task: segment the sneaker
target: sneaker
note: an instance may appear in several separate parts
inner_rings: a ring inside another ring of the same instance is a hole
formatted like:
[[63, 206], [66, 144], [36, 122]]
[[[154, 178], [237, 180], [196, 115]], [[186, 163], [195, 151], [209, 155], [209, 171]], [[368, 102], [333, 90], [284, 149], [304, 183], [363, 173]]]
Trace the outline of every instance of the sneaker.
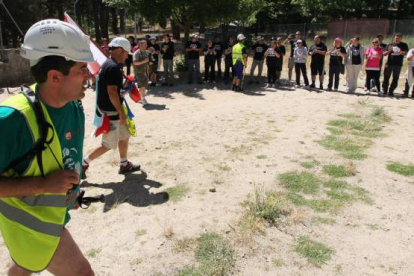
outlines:
[[321, 84], [319, 88], [321, 90], [325, 89], [324, 88], [322, 84]]
[[310, 86], [310, 88], [315, 89], [313, 88], [317, 88], [316, 87], [314, 83], [313, 82]]
[[264, 88], [266, 89], [267, 88], [271, 88], [271, 84], [267, 83], [268, 84], [265, 84]]
[[394, 93], [393, 92], [389, 92], [389, 96], [392, 97], [394, 96]]
[[332, 91], [332, 88], [331, 87], [328, 87], [326, 91], [330, 91], [328, 92]]
[[305, 86], [306, 89], [310, 89], [310, 86], [308, 85]]
[[82, 172], [81, 179], [85, 179], [87, 178], [86, 171], [88, 170], [89, 166], [90, 165], [82, 165]]
[[172, 83], [169, 84], [170, 88], [171, 87], [175, 85]]
[[133, 172], [141, 170], [140, 169], [140, 165], [134, 165], [132, 162], [128, 161], [126, 166], [124, 166], [120, 165], [120, 168], [118, 172], [120, 174], [124, 174]]
[[300, 88], [300, 85], [298, 84], [295, 85], [296, 88]]
[[256, 81], [257, 86], [259, 84], [261, 83], [258, 81]]
[[337, 93], [338, 89], [339, 88], [334, 88], [334, 92], [335, 90]]
[[253, 81], [249, 81], [248, 84], [249, 85], [253, 84], [254, 82]]
[[372, 87], [374, 88], [371, 88], [370, 92], [378, 92], [377, 88], [376, 87]]

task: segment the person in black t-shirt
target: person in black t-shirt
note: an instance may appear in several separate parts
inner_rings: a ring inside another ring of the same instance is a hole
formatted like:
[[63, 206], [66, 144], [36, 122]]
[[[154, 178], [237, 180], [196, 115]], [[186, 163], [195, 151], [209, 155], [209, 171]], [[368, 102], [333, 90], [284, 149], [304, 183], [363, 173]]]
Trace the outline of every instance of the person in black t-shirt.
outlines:
[[280, 48], [277, 47], [277, 42], [274, 40], [272, 40], [270, 46], [266, 51], [264, 54], [264, 58], [266, 59], [266, 64], [268, 68], [268, 75], [267, 73], [268, 82], [265, 88], [268, 88], [275, 87], [275, 83], [277, 79], [276, 71], [277, 71], [278, 64], [278, 60], [281, 56], [281, 52]]
[[283, 45], [282, 37], [277, 37], [276, 41], [277, 47], [280, 51], [280, 56], [281, 57], [277, 58], [276, 75], [276, 84], [280, 84], [281, 74], [283, 67], [283, 61], [284, 57], [286, 54], [286, 49]]
[[[130, 75], [131, 73], [132, 57], [132, 55], [128, 55], [128, 57], [126, 61], [125, 60], [125, 64], [127, 68], [127, 73], [125, 74]], [[131, 45], [131, 49], [135, 49], [134, 48], [137, 44], [135, 42], [135, 38], [133, 36], [129, 36], [128, 39], [129, 40]]]
[[152, 55], [153, 59], [153, 62], [151, 66], [151, 72], [150, 76], [151, 86], [156, 86], [157, 77], [159, 60], [160, 47], [159, 46], [156, 42], [156, 38], [155, 36], [151, 36], [150, 38], [150, 42], [148, 45], [148, 49]]
[[228, 42], [225, 47], [224, 50], [225, 61], [225, 65], [224, 80], [225, 84], [228, 84], [230, 79], [230, 70], [231, 68], [232, 76], [232, 80], [234, 77], [233, 67], [232, 54], [232, 48], [234, 45], [234, 39], [233, 37], [229, 37]]
[[327, 91], [332, 91], [332, 87], [334, 86], [335, 91], [337, 91], [339, 86], [339, 79], [340, 73], [344, 74], [343, 60], [346, 56], [346, 51], [344, 47], [342, 45], [342, 39], [340, 38], [335, 38], [333, 45], [326, 54], [330, 56], [329, 69], [329, 80], [328, 87]]
[[194, 33], [191, 37], [191, 40], [186, 43], [185, 50], [187, 52], [188, 56], [188, 84], [191, 84], [193, 80], [193, 71], [195, 70], [196, 72], [197, 80], [200, 85], [202, 82], [201, 74], [200, 69], [200, 62], [199, 60], [200, 52], [202, 48], [201, 44], [198, 40], [198, 36]]
[[215, 64], [217, 64], [217, 76], [220, 80], [222, 76], [221, 62], [223, 54], [224, 49], [224, 45], [223, 44], [220, 40], [220, 36], [216, 36], [214, 40], [213, 46], [216, 52], [215, 59]]
[[129, 139], [131, 135], [126, 125], [127, 119], [127, 115], [124, 110], [123, 103], [124, 99], [121, 95], [121, 90], [123, 87], [123, 75], [121, 65], [126, 60], [131, 51], [130, 42], [125, 38], [115, 37], [109, 45], [110, 57], [103, 64], [99, 73], [98, 80], [98, 84], [97, 107], [96, 112], [100, 117], [105, 116], [109, 117], [110, 123], [109, 132], [103, 134], [101, 146], [95, 149], [87, 156], [83, 160], [83, 176], [86, 177], [85, 173], [88, 168], [91, 161], [99, 157], [112, 149], [119, 148], [120, 164], [119, 174], [124, 174], [140, 170], [140, 165], [134, 164], [127, 159]]
[[[384, 56], [388, 56], [387, 65], [386, 63], [384, 71], [383, 90], [383, 94], [387, 95], [388, 91], [390, 96], [393, 96], [394, 91], [398, 85], [398, 81], [403, 63], [404, 58], [409, 49], [407, 44], [402, 41], [402, 34], [396, 34], [394, 38], [394, 42], [388, 45], [386, 52], [385, 51]], [[392, 78], [393, 77], [391, 85], [389, 85], [389, 81], [392, 74]]]
[[206, 82], [209, 81], [215, 83], [215, 65], [214, 67], [216, 56], [216, 51], [213, 45], [213, 44], [212, 40], [208, 40], [206, 46], [203, 50], [205, 66], [205, 75], [204, 79]]
[[161, 52], [163, 60], [164, 76], [164, 81], [163, 85], [168, 85], [173, 86], [173, 82], [174, 78], [173, 69], [174, 47], [174, 43], [171, 40], [169, 34], [165, 34], [163, 38], [163, 42], [161, 45]]
[[250, 84], [254, 83], [253, 78], [254, 80], [254, 72], [257, 66], [258, 68], [258, 74], [256, 80], [256, 84], [259, 84], [262, 73], [264, 61], [264, 54], [269, 47], [269, 46], [264, 43], [264, 38], [260, 36], [258, 38], [257, 36], [257, 41], [252, 47], [253, 62], [252, 63], [250, 73], [250, 81], [247, 83]]
[[289, 72], [288, 73], [289, 81], [293, 80], [292, 79], [292, 75], [294, 67], [295, 69], [295, 64], [293, 54], [294, 56], [294, 50], [297, 46], [296, 41], [301, 39], [303, 46], [307, 48], [306, 40], [302, 39], [302, 33], [299, 31], [297, 31], [294, 37], [293, 34], [289, 35], [289, 37], [285, 40], [285, 44], [290, 44], [291, 48], [291, 50], [288, 65]]
[[311, 75], [312, 83], [310, 87], [311, 88], [315, 88], [316, 75], [319, 75], [319, 79], [320, 89], [323, 89], [324, 73], [325, 75], [324, 68], [325, 60], [325, 56], [327, 51], [327, 47], [326, 46], [322, 41], [320, 36], [316, 35], [314, 38], [314, 44], [310, 47], [309, 51], [309, 55], [311, 55], [311, 65], [310, 63], [311, 71]]

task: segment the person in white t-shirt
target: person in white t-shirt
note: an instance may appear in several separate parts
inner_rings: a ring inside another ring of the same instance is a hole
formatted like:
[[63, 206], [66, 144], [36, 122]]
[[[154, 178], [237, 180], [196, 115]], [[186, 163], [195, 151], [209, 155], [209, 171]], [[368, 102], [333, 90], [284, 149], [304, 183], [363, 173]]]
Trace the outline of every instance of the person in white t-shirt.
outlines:
[[411, 97], [414, 98], [414, 48], [410, 50], [409, 51], [407, 55], [408, 66], [406, 74], [406, 80], [404, 93], [404, 97], [408, 97], [410, 88], [412, 87], [412, 93]]

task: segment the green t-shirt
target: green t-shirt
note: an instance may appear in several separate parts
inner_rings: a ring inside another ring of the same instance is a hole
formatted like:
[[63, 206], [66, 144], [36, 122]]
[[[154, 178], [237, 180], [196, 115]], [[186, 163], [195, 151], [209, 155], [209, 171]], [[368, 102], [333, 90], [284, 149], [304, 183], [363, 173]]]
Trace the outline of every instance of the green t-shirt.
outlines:
[[[133, 61], [142, 61], [148, 58], [152, 63], [153, 59], [152, 54], [148, 51], [141, 51], [141, 49], [138, 49], [133, 55]], [[133, 66], [135, 75], [148, 76], [149, 72], [149, 63], [145, 63], [140, 65], [135, 65]]]
[[[46, 105], [47, 110], [58, 135], [59, 140], [61, 145], [64, 169], [76, 171], [80, 176], [82, 172], [82, 162], [84, 134], [84, 127], [85, 117], [82, 109], [77, 101], [67, 103], [63, 108], [54, 108]], [[11, 162], [29, 151], [33, 145], [34, 142], [24, 116], [18, 111], [9, 107], [0, 106], [0, 135], [1, 139], [0, 148], [0, 171], [4, 170]], [[67, 193], [67, 211], [73, 208], [76, 203], [76, 199], [79, 192], [79, 187], [78, 185]], [[14, 169], [18, 174], [22, 174], [29, 167], [29, 160], [19, 165]], [[70, 216], [68, 212], [66, 213], [65, 224], [70, 220]]]

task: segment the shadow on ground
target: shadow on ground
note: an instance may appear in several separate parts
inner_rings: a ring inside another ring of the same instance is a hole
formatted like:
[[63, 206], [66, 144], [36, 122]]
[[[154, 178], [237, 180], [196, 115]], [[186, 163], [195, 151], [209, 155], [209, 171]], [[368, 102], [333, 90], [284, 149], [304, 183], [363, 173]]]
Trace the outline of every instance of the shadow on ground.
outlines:
[[84, 181], [82, 184], [82, 188], [93, 187], [104, 189], [111, 189], [114, 191], [110, 194], [105, 196], [104, 212], [107, 212], [119, 205], [119, 204], [128, 203], [136, 207], [145, 207], [153, 205], [163, 204], [169, 200], [169, 196], [167, 192], [151, 193], [150, 188], [159, 188], [163, 185], [161, 183], [147, 178], [147, 174], [141, 170], [141, 174], [127, 174], [122, 182], [114, 182], [102, 184], [95, 184]]

